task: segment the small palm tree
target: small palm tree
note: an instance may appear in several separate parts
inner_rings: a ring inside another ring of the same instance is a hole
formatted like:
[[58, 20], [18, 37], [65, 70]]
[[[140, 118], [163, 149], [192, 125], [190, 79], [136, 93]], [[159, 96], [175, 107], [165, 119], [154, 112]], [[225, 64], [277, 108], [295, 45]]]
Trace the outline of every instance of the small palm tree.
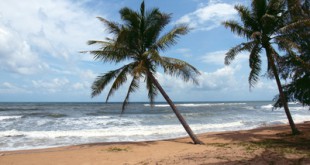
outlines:
[[186, 122], [171, 100], [158, 82], [155, 76], [157, 68], [162, 67], [165, 73], [174, 76], [179, 76], [186, 81], [192, 80], [194, 83], [198, 83], [195, 77], [199, 73], [197, 69], [191, 65], [181, 60], [168, 57], [160, 56], [159, 52], [165, 50], [176, 43], [176, 39], [181, 35], [187, 34], [189, 30], [186, 25], [179, 25], [175, 27], [167, 33], [160, 36], [161, 33], [170, 20], [170, 14], [160, 12], [158, 8], [155, 8], [151, 10], [145, 11], [145, 5], [143, 0], [139, 12], [134, 11], [126, 7], [121, 9], [119, 12], [124, 23], [122, 24], [112, 22], [100, 17], [97, 18], [106, 25], [109, 31], [114, 36], [111, 38], [106, 38], [106, 41], [88, 41], [88, 45], [97, 44], [101, 45], [100, 50], [86, 51], [94, 55], [94, 59], [106, 62], [111, 62], [118, 63], [124, 61], [129, 63], [115, 70], [110, 71], [98, 77], [92, 84], [92, 97], [99, 95], [108, 85], [110, 82], [114, 81], [107, 95], [106, 101], [108, 101], [110, 96], [122, 85], [129, 79], [131, 79], [129, 87], [122, 108], [122, 114], [129, 100], [130, 94], [134, 92], [138, 89], [140, 80], [144, 79], [148, 93], [148, 97], [152, 106], [154, 102], [154, 99], [158, 93], [158, 89], [169, 104], [179, 120], [195, 144], [203, 144], [196, 136]]
[[280, 97], [282, 103], [290, 125], [293, 134], [299, 134], [299, 131], [296, 127], [289, 110], [285, 94], [284, 94], [279, 76], [277, 65], [277, 59], [279, 59], [279, 55], [273, 47], [273, 41], [279, 37], [279, 32], [281, 28], [285, 26], [285, 21], [287, 16], [284, 11], [285, 11], [285, 0], [253, 0], [251, 5], [251, 9], [241, 5], [236, 5], [235, 7], [240, 17], [242, 24], [241, 24], [234, 20], [223, 22], [223, 24], [226, 28], [230, 28], [232, 32], [238, 35], [246, 38], [248, 42], [242, 43], [230, 49], [226, 54], [225, 60], [225, 64], [230, 64], [237, 54], [243, 51], [247, 51], [250, 52], [249, 59], [249, 64], [251, 69], [249, 77], [249, 81], [250, 87], [253, 87], [259, 79], [261, 68], [261, 52], [263, 48], [266, 53], [268, 65], [267, 71], [270, 78], [275, 78], [277, 84]]

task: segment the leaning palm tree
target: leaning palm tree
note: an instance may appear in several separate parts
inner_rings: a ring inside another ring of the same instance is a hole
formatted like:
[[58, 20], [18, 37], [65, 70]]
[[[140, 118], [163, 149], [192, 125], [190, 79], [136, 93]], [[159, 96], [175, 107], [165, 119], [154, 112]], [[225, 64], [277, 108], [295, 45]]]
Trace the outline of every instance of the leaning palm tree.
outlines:
[[162, 13], [157, 7], [151, 10], [145, 11], [145, 5], [143, 1], [141, 4], [140, 11], [136, 12], [126, 7], [119, 10], [123, 24], [121, 24], [98, 17], [99, 20], [104, 23], [109, 31], [113, 36], [112, 38], [108, 38], [104, 41], [88, 41], [88, 44], [98, 44], [102, 47], [98, 50], [86, 51], [93, 54], [95, 59], [105, 62], [110, 62], [115, 63], [126, 62], [129, 63], [115, 70], [110, 71], [98, 77], [92, 84], [92, 97], [99, 95], [107, 87], [110, 82], [114, 81], [107, 95], [106, 101], [108, 101], [111, 95], [129, 79], [131, 79], [127, 93], [122, 106], [122, 113], [124, 112], [125, 108], [129, 101], [130, 94], [134, 92], [138, 89], [140, 80], [144, 79], [148, 93], [148, 97], [152, 106], [154, 103], [155, 96], [160, 92], [171, 107], [173, 111], [195, 144], [203, 144], [196, 136], [159, 83], [156, 78], [156, 71], [160, 66], [165, 73], [174, 76], [179, 76], [186, 81], [192, 80], [194, 83], [198, 83], [195, 77], [199, 72], [196, 68], [184, 61], [174, 58], [160, 56], [160, 52], [165, 50], [176, 43], [176, 39], [181, 35], [187, 34], [189, 30], [186, 25], [178, 25], [164, 35], [160, 35], [164, 28], [170, 21], [170, 14]]
[[273, 43], [280, 35], [278, 34], [280, 29], [285, 26], [285, 22], [287, 15], [285, 12], [285, 0], [253, 0], [251, 4], [251, 10], [247, 7], [240, 5], [236, 5], [235, 8], [239, 15], [241, 20], [241, 24], [234, 20], [226, 21], [222, 23], [226, 28], [230, 28], [232, 32], [247, 39], [247, 42], [238, 45], [232, 48], [226, 53], [225, 62], [226, 65], [229, 65], [236, 55], [243, 51], [247, 51], [250, 52], [249, 59], [249, 64], [251, 71], [250, 70], [249, 81], [250, 87], [253, 87], [259, 79], [261, 68], [261, 53], [264, 48], [267, 58], [268, 67], [267, 70], [268, 76], [271, 78], [275, 78], [279, 92], [279, 96], [281, 100], [293, 134], [299, 134], [299, 131], [296, 127], [289, 110], [285, 94], [284, 94], [279, 75], [277, 66], [277, 62], [279, 55], [273, 47]]
[[[279, 64], [280, 68], [280, 76], [285, 79], [290, 79], [291, 81], [283, 87], [286, 96], [289, 101], [298, 101], [304, 105], [310, 105], [310, 48], [309, 50], [310, 44], [310, 10], [309, 1], [297, 0], [287, 0], [287, 8], [289, 17], [287, 17], [287, 25], [280, 29], [281, 37], [277, 37], [276, 41], [280, 49], [285, 51], [286, 55], [282, 57]], [[275, 107], [282, 107], [281, 101], [277, 95]]]

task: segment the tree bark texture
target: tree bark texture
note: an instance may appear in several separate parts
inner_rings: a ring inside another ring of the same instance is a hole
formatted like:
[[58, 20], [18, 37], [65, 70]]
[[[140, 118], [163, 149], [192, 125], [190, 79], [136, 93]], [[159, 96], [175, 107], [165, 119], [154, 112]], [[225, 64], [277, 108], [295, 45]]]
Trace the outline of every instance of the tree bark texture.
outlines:
[[189, 126], [186, 121], [180, 113], [179, 111], [172, 101], [163, 89], [157, 80], [153, 75], [153, 74], [149, 72], [148, 75], [154, 83], [155, 85], [161, 93], [162, 95], [170, 106], [180, 122], [190, 137], [194, 143], [195, 144], [204, 144], [203, 142], [199, 140], [195, 134], [193, 132]]
[[283, 91], [282, 85], [278, 74], [277, 68], [276, 68], [274, 59], [273, 54], [274, 54], [272, 49], [269, 47], [272, 47], [268, 44], [267, 44], [263, 47], [265, 48], [268, 61], [269, 65], [271, 68], [274, 75], [274, 77], [276, 81], [278, 89], [280, 95], [280, 99], [282, 103], [288, 120], [292, 131], [292, 134], [295, 135], [300, 134], [300, 132], [297, 128], [294, 122], [288, 107], [288, 105], [286, 97]]

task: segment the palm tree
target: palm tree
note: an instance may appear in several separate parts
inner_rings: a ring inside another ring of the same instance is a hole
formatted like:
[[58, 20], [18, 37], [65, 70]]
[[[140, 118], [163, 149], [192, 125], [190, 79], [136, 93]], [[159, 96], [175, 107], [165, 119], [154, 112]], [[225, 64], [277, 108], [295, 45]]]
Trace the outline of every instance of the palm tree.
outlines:
[[[279, 46], [279, 48], [285, 51], [286, 55], [282, 57], [279, 64], [280, 70], [280, 74], [282, 78], [291, 80], [288, 84], [284, 85], [283, 88], [288, 101], [298, 101], [304, 105], [310, 105], [310, 86], [307, 84], [310, 84], [310, 32], [310, 10], [309, 1], [293, 0], [287, 0], [288, 17], [287, 18], [287, 25], [280, 29], [281, 37], [278, 37], [276, 41]], [[282, 103], [278, 96], [276, 96], [276, 107], [281, 107]]]
[[144, 79], [148, 93], [148, 97], [152, 106], [154, 103], [154, 99], [159, 91], [171, 107], [173, 111], [195, 144], [203, 144], [196, 136], [171, 100], [158, 82], [155, 76], [157, 68], [161, 67], [165, 73], [174, 76], [179, 76], [185, 81], [191, 80], [195, 83], [197, 83], [195, 76], [200, 73], [196, 68], [184, 61], [174, 58], [160, 56], [160, 52], [165, 50], [176, 43], [176, 39], [181, 35], [188, 33], [189, 29], [186, 25], [178, 25], [164, 35], [160, 35], [166, 25], [170, 22], [171, 16], [170, 14], [162, 13], [157, 7], [151, 10], [145, 11], [145, 6], [144, 1], [141, 4], [140, 11], [136, 12], [126, 7], [121, 9], [119, 12], [124, 23], [122, 24], [110, 21], [100, 17], [97, 18], [106, 25], [108, 30], [114, 36], [111, 38], [106, 38], [106, 41], [88, 41], [88, 45], [98, 44], [102, 47], [98, 50], [86, 51], [93, 54], [95, 59], [100, 61], [117, 63], [124, 62], [129, 62], [129, 63], [115, 70], [110, 71], [98, 77], [92, 84], [92, 97], [99, 95], [107, 87], [110, 82], [114, 81], [107, 95], [106, 101], [108, 101], [110, 96], [129, 79], [131, 79], [130, 83], [122, 108], [122, 113], [124, 112], [125, 108], [129, 101], [130, 94], [134, 92], [138, 89], [140, 80]]
[[250, 70], [249, 81], [250, 87], [253, 87], [259, 79], [261, 68], [261, 55], [262, 49], [264, 49], [267, 57], [268, 68], [267, 69], [268, 76], [271, 78], [275, 78], [277, 85], [280, 97], [282, 103], [291, 128], [293, 135], [301, 133], [296, 127], [289, 110], [285, 94], [284, 94], [279, 75], [277, 66], [277, 62], [279, 55], [273, 47], [273, 42], [277, 39], [279, 30], [285, 25], [285, 17], [287, 17], [287, 14], [285, 14], [285, 0], [253, 0], [251, 4], [251, 9], [241, 5], [236, 5], [235, 7], [240, 17], [242, 24], [241, 24], [234, 20], [226, 21], [222, 23], [226, 28], [230, 28], [230, 30], [238, 35], [246, 38], [247, 42], [238, 45], [232, 48], [226, 53], [225, 62], [226, 66], [230, 64], [237, 54], [243, 51], [247, 51], [250, 52], [249, 59], [249, 64], [251, 71]]

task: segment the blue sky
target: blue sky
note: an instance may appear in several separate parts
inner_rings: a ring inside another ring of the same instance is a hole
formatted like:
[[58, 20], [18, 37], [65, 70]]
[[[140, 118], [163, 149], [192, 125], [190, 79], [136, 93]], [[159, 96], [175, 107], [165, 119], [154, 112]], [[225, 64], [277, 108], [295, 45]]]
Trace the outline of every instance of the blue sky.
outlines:
[[[141, 2], [140, 0], [83, 0], [79, 1], [69, 0], [29, 0], [25, 1], [12, 0], [1, 2], [0, 13], [0, 102], [17, 101], [105, 101], [107, 90], [94, 99], [90, 97], [90, 85], [100, 73], [104, 73], [119, 66], [112, 64], [93, 61], [92, 56], [88, 54], [80, 54], [79, 51], [96, 49], [96, 47], [86, 45], [87, 40], [95, 39], [102, 40], [109, 35], [101, 23], [95, 17], [100, 16], [112, 21], [120, 21], [118, 11], [125, 6], [138, 10]], [[178, 78], [166, 76], [161, 72], [157, 72], [157, 78], [172, 99], [176, 101], [232, 101], [255, 100], [271, 100], [277, 92], [275, 81], [262, 77], [255, 87], [249, 90], [248, 79], [249, 70], [248, 61], [248, 53], [244, 52], [229, 66], [224, 66], [224, 55], [231, 47], [244, 41], [243, 39], [233, 34], [222, 26], [221, 22], [228, 19], [238, 19], [237, 14], [233, 8], [235, 4], [249, 5], [250, 1], [244, 0], [176, 0], [163, 1], [157, 0], [146, 0], [146, 9], [158, 7], [161, 11], [172, 14], [172, 21], [167, 27], [167, 31], [178, 23], [188, 23], [193, 30], [188, 34], [180, 38], [178, 44], [165, 51], [162, 55], [179, 58], [188, 62], [200, 70], [202, 74], [198, 77], [199, 85], [184, 82]], [[147, 101], [147, 95], [144, 85], [141, 83], [141, 89], [132, 95], [131, 101]], [[123, 101], [126, 91], [126, 84], [109, 100], [114, 101]], [[158, 96], [157, 101], [163, 101], [162, 97]], [[264, 69], [261, 74], [264, 75]]]

